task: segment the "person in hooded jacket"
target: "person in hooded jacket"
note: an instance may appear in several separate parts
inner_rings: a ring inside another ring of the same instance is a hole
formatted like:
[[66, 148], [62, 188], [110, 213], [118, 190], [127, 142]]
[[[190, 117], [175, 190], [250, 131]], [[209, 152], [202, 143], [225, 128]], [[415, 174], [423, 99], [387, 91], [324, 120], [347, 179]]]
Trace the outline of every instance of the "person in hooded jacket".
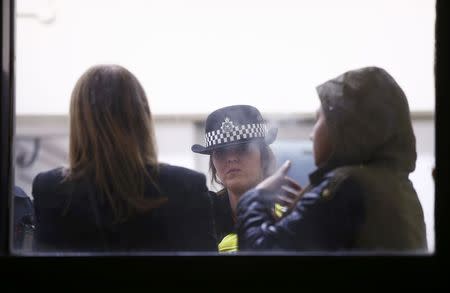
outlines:
[[240, 250], [346, 251], [377, 251], [425, 252], [427, 248], [426, 235], [423, 211], [415, 190], [408, 176], [415, 168], [416, 156], [415, 138], [412, 127], [409, 108], [405, 94], [393, 78], [383, 69], [376, 67], [368, 67], [349, 71], [316, 87], [321, 104], [311, 135], [313, 142], [314, 158], [317, 169], [310, 174], [310, 184], [298, 195], [296, 207], [279, 220], [274, 219], [268, 211], [276, 194], [283, 193], [283, 189], [289, 188], [290, 182], [286, 175], [290, 165], [289, 160], [272, 175], [242, 196], [237, 206], [237, 227]]
[[78, 80], [72, 93], [70, 111], [69, 166], [39, 173], [34, 179], [32, 189], [37, 221], [35, 249], [42, 251], [123, 252], [146, 251], [217, 251], [212, 212], [212, 205], [208, 192], [205, 175], [185, 168], [159, 163], [157, 156], [152, 117], [145, 92], [139, 81], [132, 73], [122, 66], [109, 64], [92, 66]]

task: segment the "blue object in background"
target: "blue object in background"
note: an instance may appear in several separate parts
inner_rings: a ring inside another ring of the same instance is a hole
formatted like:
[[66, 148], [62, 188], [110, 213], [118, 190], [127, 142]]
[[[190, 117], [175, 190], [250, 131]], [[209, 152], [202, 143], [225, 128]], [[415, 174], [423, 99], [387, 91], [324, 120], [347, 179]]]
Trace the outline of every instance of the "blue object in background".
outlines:
[[288, 173], [288, 175], [299, 183], [302, 187], [306, 187], [309, 183], [309, 174], [314, 171], [316, 167], [314, 163], [312, 142], [304, 140], [276, 140], [271, 146], [277, 161], [276, 164], [278, 169], [286, 160], [291, 160], [291, 167]]

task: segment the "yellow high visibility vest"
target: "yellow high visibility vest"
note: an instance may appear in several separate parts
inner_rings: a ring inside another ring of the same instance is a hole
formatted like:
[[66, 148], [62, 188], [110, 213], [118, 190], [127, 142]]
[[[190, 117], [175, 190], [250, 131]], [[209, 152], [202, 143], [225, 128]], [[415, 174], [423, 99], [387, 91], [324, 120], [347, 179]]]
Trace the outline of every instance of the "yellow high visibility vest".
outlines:
[[[227, 235], [226, 235], [218, 245], [218, 249], [219, 253], [224, 253], [237, 252], [238, 250], [238, 238], [236, 233], [231, 233]], [[281, 217], [286, 210], [286, 207], [283, 206], [277, 203], [276, 203], [274, 207], [275, 214], [277, 217]]]

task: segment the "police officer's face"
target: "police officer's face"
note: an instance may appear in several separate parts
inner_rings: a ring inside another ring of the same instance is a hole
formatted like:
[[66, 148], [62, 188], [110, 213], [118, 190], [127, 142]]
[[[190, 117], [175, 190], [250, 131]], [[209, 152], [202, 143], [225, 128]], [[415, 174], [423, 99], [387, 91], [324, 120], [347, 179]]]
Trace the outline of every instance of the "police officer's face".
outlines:
[[260, 150], [258, 145], [254, 143], [246, 143], [215, 150], [212, 155], [212, 160], [217, 172], [217, 176], [226, 188], [236, 193], [243, 193], [253, 187], [261, 181], [263, 177], [262, 173], [261, 156]]
[[315, 164], [320, 167], [322, 165], [328, 160], [331, 155], [332, 151], [332, 146], [330, 138], [329, 131], [323, 111], [321, 106], [316, 113], [316, 121], [309, 138], [313, 141], [314, 156]]

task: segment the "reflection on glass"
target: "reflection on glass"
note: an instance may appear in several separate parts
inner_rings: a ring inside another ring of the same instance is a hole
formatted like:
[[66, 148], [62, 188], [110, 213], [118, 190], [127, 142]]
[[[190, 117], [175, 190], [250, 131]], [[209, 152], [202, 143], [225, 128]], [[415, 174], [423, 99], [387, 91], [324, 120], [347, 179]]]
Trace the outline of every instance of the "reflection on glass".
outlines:
[[[14, 140], [15, 183], [33, 202], [32, 181], [42, 171], [69, 166], [69, 108], [72, 88], [85, 70], [96, 64], [119, 64], [135, 73], [146, 92], [153, 116], [157, 151], [159, 161], [191, 169], [206, 175], [206, 184], [210, 191], [217, 192], [222, 188], [210, 179], [209, 158], [191, 152], [192, 144], [203, 144], [206, 118], [213, 110], [232, 105], [254, 105], [270, 126], [278, 128], [277, 140], [271, 145], [278, 167], [288, 158], [292, 160], [291, 174], [304, 188], [309, 182], [308, 174], [314, 169], [310, 133], [313, 127], [317, 101], [316, 85], [347, 70], [374, 65], [384, 68], [395, 77], [408, 98], [416, 142], [417, 158], [415, 171], [410, 175], [424, 212], [429, 252], [434, 252], [434, 183], [430, 174], [434, 163], [434, 83], [433, 70], [435, 1], [379, 1], [368, 3], [354, 0], [338, 1], [279, 1], [233, 0], [222, 3], [200, 0], [186, 2], [181, 0], [159, 1], [38, 1], [18, 0], [16, 24], [16, 134]], [[15, 246], [17, 253], [36, 252], [30, 244]], [[27, 235], [31, 240], [34, 226], [30, 224]]]

